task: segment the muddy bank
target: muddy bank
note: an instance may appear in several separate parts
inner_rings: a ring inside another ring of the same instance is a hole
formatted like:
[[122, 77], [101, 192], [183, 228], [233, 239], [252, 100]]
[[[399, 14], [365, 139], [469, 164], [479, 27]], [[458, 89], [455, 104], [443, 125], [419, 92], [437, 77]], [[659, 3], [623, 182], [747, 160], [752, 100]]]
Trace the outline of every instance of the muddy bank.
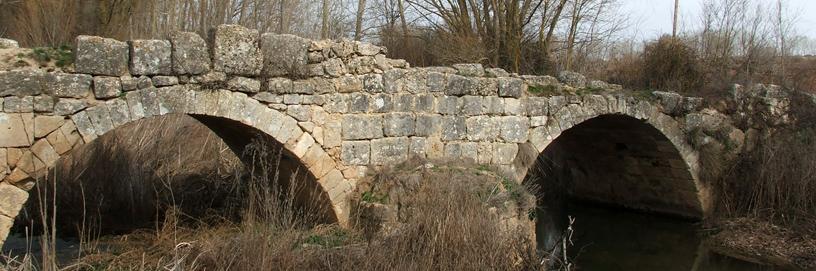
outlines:
[[718, 253], [751, 262], [782, 267], [789, 270], [816, 270], [816, 236], [800, 233], [774, 225], [770, 223], [753, 219], [741, 218], [726, 221], [718, 224], [711, 235], [705, 240], [706, 244]]

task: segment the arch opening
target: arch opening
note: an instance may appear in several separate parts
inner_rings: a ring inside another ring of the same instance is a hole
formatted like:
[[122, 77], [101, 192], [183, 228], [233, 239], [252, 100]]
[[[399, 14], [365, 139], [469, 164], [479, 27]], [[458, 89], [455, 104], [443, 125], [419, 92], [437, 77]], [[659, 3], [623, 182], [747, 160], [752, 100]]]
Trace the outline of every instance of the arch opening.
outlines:
[[[105, 235], [127, 233], [139, 229], [153, 229], [172, 212], [191, 224], [216, 222], [225, 220], [236, 221], [246, 218], [250, 196], [265, 192], [285, 197], [289, 205], [276, 207], [292, 207], [295, 213], [308, 215], [313, 223], [338, 222], [327, 194], [301, 160], [271, 136], [241, 122], [219, 117], [189, 114], [168, 114], [134, 121], [114, 129], [63, 157], [38, 181], [25, 208], [18, 217], [14, 231], [20, 232], [40, 226], [41, 206], [48, 207], [55, 203], [59, 236], [73, 237], [83, 234]], [[275, 215], [284, 213], [265, 210], [265, 215]]]

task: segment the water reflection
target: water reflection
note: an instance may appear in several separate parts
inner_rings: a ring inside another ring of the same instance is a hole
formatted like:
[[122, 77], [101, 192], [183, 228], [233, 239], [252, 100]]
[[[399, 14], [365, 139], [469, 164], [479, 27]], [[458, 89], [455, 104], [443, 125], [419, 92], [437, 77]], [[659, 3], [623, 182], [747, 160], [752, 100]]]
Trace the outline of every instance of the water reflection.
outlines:
[[[576, 266], [575, 270], [609, 271], [626, 270], [696, 271], [751, 271], [782, 270], [773, 267], [754, 264], [713, 253], [702, 242], [697, 225], [693, 222], [675, 218], [623, 211], [578, 204], [570, 204], [568, 214], [575, 218], [573, 240], [574, 246], [568, 249], [568, 254]], [[538, 223], [539, 242], [547, 239], [541, 234], [547, 223]], [[547, 217], [540, 213], [539, 218]]]

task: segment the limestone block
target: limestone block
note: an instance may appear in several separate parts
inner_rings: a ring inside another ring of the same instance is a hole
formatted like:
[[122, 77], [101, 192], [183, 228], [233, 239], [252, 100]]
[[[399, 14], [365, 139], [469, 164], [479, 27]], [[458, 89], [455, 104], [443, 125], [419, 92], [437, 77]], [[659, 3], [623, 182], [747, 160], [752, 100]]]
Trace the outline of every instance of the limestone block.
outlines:
[[448, 75], [444, 73], [438, 72], [432, 72], [430, 71], [427, 73], [426, 84], [429, 92], [435, 93], [438, 92], [444, 92], [448, 83]]
[[496, 143], [494, 147], [493, 161], [491, 162], [494, 164], [505, 165], [510, 164], [514, 161], [516, 156], [518, 152], [518, 144], [510, 143]]
[[62, 155], [68, 152], [73, 148], [73, 144], [71, 144], [65, 136], [60, 129], [49, 134], [46, 139], [58, 154]]
[[293, 94], [285, 94], [287, 95], [283, 95], [283, 103], [287, 105], [290, 105], [301, 104], [303, 99], [302, 100], [303, 95]]
[[284, 34], [275, 34], [268, 33], [261, 35], [260, 47], [263, 57], [263, 74], [267, 76], [278, 76], [293, 75], [299, 71], [301, 67], [306, 65], [308, 61], [308, 49], [311, 43], [306, 39], [301, 38], [294, 35]]
[[518, 98], [522, 96], [522, 94], [526, 92], [526, 86], [521, 78], [516, 78], [506, 77], [498, 78], [498, 93], [500, 97], [507, 97]]
[[505, 111], [505, 115], [521, 116], [526, 114], [526, 111], [523, 104], [520, 99], [512, 98], [506, 98], [504, 99]]
[[484, 101], [486, 108], [487, 106], [487, 111], [484, 113], [490, 114], [499, 115], [504, 113], [505, 109], [504, 98], [499, 97], [495, 96], [486, 96], [488, 97], [484, 97]]
[[48, 134], [62, 126], [65, 120], [63, 116], [55, 116], [37, 115], [34, 120], [34, 134], [35, 138], [41, 138], [47, 136]]
[[462, 76], [458, 75], [450, 75], [448, 78], [448, 82], [445, 88], [445, 94], [451, 96], [477, 95], [479, 92], [479, 79], [475, 78]]
[[323, 108], [329, 113], [346, 113], [350, 111], [349, 106], [348, 96], [341, 94], [332, 94], [327, 96], [326, 102]]
[[545, 116], [549, 113], [548, 108], [549, 110], [549, 99], [546, 97], [528, 97], [523, 100], [525, 104], [525, 108], [527, 111], [527, 115], [532, 116]]
[[172, 61], [173, 71], [177, 74], [188, 74], [193, 75], [204, 74], [210, 71], [211, 62], [209, 50], [206, 41], [197, 34], [192, 32], [175, 32], [170, 35], [170, 41], [172, 45]]
[[410, 140], [409, 154], [409, 158], [412, 157], [426, 158], [426, 138], [422, 137], [411, 137]]
[[485, 76], [487, 77], [494, 78], [505, 77], [509, 77], [511, 73], [509, 73], [503, 69], [499, 68], [488, 68], [486, 69], [485, 70]]
[[111, 120], [109, 111], [106, 105], [98, 105], [83, 111], [88, 113], [88, 117], [93, 124], [94, 130], [98, 136], [100, 136], [115, 128]]
[[444, 151], [445, 145], [439, 137], [430, 137], [426, 139], [426, 144], [425, 148], [426, 156], [430, 159], [444, 159]]
[[385, 71], [382, 76], [384, 91], [387, 93], [395, 93], [402, 92], [404, 85], [403, 78], [405, 75], [405, 70], [401, 69], [390, 69], [392, 70]]
[[488, 142], [478, 142], [477, 145], [478, 156], [477, 163], [480, 164], [484, 165], [489, 164], [492, 162], [494, 149], [493, 147], [494, 143]]
[[446, 116], [442, 117], [441, 124], [441, 140], [446, 141], [460, 140], [465, 139], [467, 135], [466, 120], [464, 117]]
[[106, 105], [109, 109], [110, 114], [112, 123], [113, 123], [114, 127], [118, 127], [123, 125], [131, 121], [130, 113], [130, 109], [125, 99], [115, 99], [107, 102], [106, 101]]
[[345, 165], [368, 165], [370, 161], [371, 154], [369, 141], [343, 141], [341, 147], [341, 159]]
[[548, 121], [548, 117], [546, 116], [537, 116], [535, 117], [530, 117], [530, 126], [533, 127], [537, 127], [546, 125]]
[[229, 89], [246, 93], [259, 93], [261, 86], [261, 81], [253, 79], [244, 77], [234, 77], [227, 82], [227, 88]]
[[387, 138], [375, 139], [371, 141], [371, 165], [395, 165], [408, 159], [408, 152], [410, 145], [410, 140], [406, 137], [396, 137], [392, 138]]
[[436, 100], [433, 95], [429, 94], [419, 94], [414, 96], [415, 100], [414, 107], [415, 112], [431, 113], [435, 112], [436, 108]]
[[94, 96], [98, 99], [106, 99], [118, 97], [122, 93], [121, 80], [117, 77], [110, 77], [98, 76], [93, 78], [94, 86]]
[[565, 84], [575, 88], [583, 88], [586, 86], [587, 80], [582, 74], [570, 71], [563, 71], [558, 74], [558, 80]]
[[393, 99], [394, 107], [394, 111], [399, 112], [415, 112], [415, 94], [396, 94]]
[[453, 64], [452, 67], [457, 70], [457, 74], [459, 75], [471, 77], [480, 77], [484, 76], [484, 69], [482, 65], [477, 63], [468, 63], [464, 64]]
[[463, 108], [464, 103], [462, 98], [453, 96], [442, 96], [437, 98], [437, 111], [442, 114], [447, 115], [456, 115], [461, 113]]
[[513, 116], [508, 116], [504, 117], [501, 117], [499, 121], [501, 128], [501, 137], [504, 141], [508, 142], [517, 143], [523, 143], [527, 141], [529, 128], [529, 119], [525, 117]]
[[291, 105], [289, 106], [288, 106], [286, 111], [287, 115], [291, 116], [294, 118], [299, 121], [310, 121], [312, 116], [312, 112], [310, 108], [310, 106], [300, 105]]
[[386, 94], [376, 94], [371, 97], [371, 104], [370, 112], [381, 113], [391, 112], [393, 110], [394, 106], [392, 99], [392, 95]]
[[467, 132], [467, 136], [468, 140], [475, 141], [490, 141], [494, 140], [498, 138], [500, 132], [500, 128], [498, 124], [498, 119], [492, 117], [486, 116], [477, 116], [471, 117], [466, 119]]
[[373, 139], [383, 137], [383, 122], [381, 116], [365, 115], [344, 115], [342, 122], [342, 134], [344, 140], [350, 140]]
[[441, 130], [441, 122], [442, 116], [437, 114], [417, 114], [416, 117], [415, 130], [415, 134], [418, 136], [428, 137], [434, 135], [438, 135]]
[[336, 147], [341, 145], [342, 138], [341, 136], [342, 130], [342, 126], [339, 122], [335, 121], [330, 121], [332, 122], [327, 122], [324, 126], [323, 146], [327, 148], [331, 148]]
[[178, 85], [179, 81], [178, 77], [174, 76], [154, 76], [151, 81], [152, 81], [152, 85], [156, 87], [161, 87]]
[[125, 75], [127, 76], [121, 76], [120, 79], [120, 83], [121, 81], [123, 91], [131, 91], [139, 89], [139, 84], [138, 86], [139, 81], [137, 77], [133, 77], [129, 75]]
[[172, 73], [172, 68], [171, 56], [172, 46], [169, 40], [133, 40], [129, 42], [130, 46], [130, 70], [132, 75], [167, 75]]
[[530, 130], [529, 135], [529, 140], [535, 147], [539, 152], [544, 150], [548, 146], [550, 138], [549, 131], [547, 126], [541, 126]]
[[482, 96], [462, 96], [463, 104], [462, 113], [467, 116], [471, 116], [484, 114], [487, 110], [486, 105]]
[[363, 83], [363, 91], [370, 93], [378, 93], [383, 92], [384, 88], [384, 84], [382, 75], [377, 74], [367, 74], [359, 76]]
[[34, 143], [30, 150], [38, 159], [44, 163], [45, 167], [51, 166], [59, 159], [59, 155], [51, 145], [46, 139], [42, 139]]
[[4, 111], [10, 113], [29, 113], [33, 112], [34, 107], [33, 106], [33, 97], [29, 96], [21, 97], [11, 96], [4, 98], [3, 107]]
[[548, 98], [548, 114], [553, 115], [567, 105], [567, 101], [566, 97], [562, 96], [552, 96]]
[[679, 94], [673, 92], [655, 91], [652, 94], [657, 98], [658, 104], [662, 107], [662, 111], [666, 113], [671, 115], [679, 113], [683, 110], [683, 97]]
[[388, 137], [393, 137], [410, 136], [414, 134], [415, 128], [415, 118], [413, 113], [391, 113], [385, 115], [384, 120], [384, 135]]
[[129, 74], [128, 68], [129, 60], [129, 48], [127, 43], [118, 41], [113, 39], [81, 35], [76, 38], [75, 62], [74, 63], [76, 71], [79, 73], [98, 75], [119, 76]]
[[368, 56], [372, 56], [380, 54], [385, 52], [385, 48], [368, 43], [357, 43], [356, 50], [356, 51], [359, 55]]
[[329, 76], [334, 78], [339, 77], [346, 74], [347, 70], [342, 60], [334, 58], [322, 62], [322, 67], [325, 74]]
[[345, 40], [339, 40], [332, 43], [331, 48], [332, 52], [338, 57], [342, 58], [346, 58], [354, 54], [356, 45], [352, 42], [344, 39]]
[[34, 127], [33, 114], [18, 114], [0, 113], [0, 147], [4, 148], [9, 147], [29, 147], [34, 140]]
[[48, 77], [46, 73], [36, 70], [15, 70], [11, 71], [0, 71], [0, 97], [13, 95], [18, 96], [33, 96], [42, 94], [44, 91], [44, 83]]
[[85, 143], [88, 143], [97, 138], [95, 128], [88, 115], [86, 111], [80, 111], [71, 116], [71, 118]]
[[141, 76], [136, 79], [137, 87], [139, 89], [146, 89], [154, 87], [152, 78], [151, 78], [147, 76]]
[[28, 193], [25, 191], [15, 186], [4, 183], [0, 183], [0, 198], [4, 199], [0, 201], [0, 215], [10, 217], [16, 217], [28, 198]]
[[263, 62], [261, 52], [258, 46], [259, 34], [258, 30], [249, 29], [239, 25], [219, 25], [214, 29], [213, 40], [213, 70], [230, 74], [248, 76], [256, 76], [260, 74]]
[[352, 93], [349, 97], [349, 112], [354, 113], [361, 113], [368, 112], [369, 107], [370, 103], [370, 96], [366, 94], [360, 93]]
[[460, 161], [472, 163], [476, 163], [478, 160], [478, 144], [473, 142], [450, 142], [445, 145], [444, 150], [444, 157], [453, 161]]
[[[15, 48], [19, 48], [19, 44], [17, 41], [10, 39], [4, 38], [0, 38], [0, 49], [6, 49]], [[3, 240], [5, 238], [0, 238], [0, 240]]]
[[35, 112], [44, 113], [52, 113], [54, 109], [55, 99], [53, 96], [40, 95], [42, 96], [35, 96], [33, 99], [33, 108]]
[[346, 93], [359, 92], [363, 90], [363, 82], [359, 77], [351, 75], [347, 75], [349, 76], [345, 76], [333, 79], [336, 91], [340, 93]]

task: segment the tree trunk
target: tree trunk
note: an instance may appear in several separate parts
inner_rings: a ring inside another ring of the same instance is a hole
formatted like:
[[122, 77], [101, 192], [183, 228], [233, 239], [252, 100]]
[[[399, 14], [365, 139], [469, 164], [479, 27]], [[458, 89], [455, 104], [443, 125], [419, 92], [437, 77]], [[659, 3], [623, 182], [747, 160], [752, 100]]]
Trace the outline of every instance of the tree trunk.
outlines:
[[321, 39], [328, 39], [329, 37], [329, 7], [330, 1], [328, 0], [323, 0], [322, 5], [322, 20], [321, 35]]
[[355, 27], [355, 33], [354, 38], [356, 41], [360, 41], [362, 37], [362, 29], [363, 19], [365, 11], [366, 5], [366, 0], [358, 0], [358, 5], [356, 14]]

